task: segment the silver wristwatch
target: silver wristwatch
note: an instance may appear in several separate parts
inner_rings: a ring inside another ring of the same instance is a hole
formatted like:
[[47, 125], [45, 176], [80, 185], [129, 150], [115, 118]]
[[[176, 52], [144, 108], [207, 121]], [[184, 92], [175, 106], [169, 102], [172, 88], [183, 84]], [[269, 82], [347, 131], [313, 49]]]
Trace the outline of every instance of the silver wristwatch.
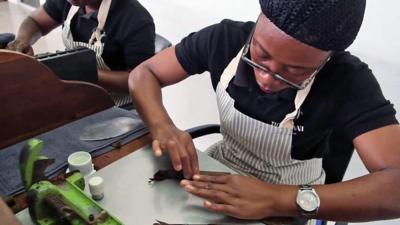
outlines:
[[301, 215], [307, 217], [311, 217], [316, 215], [320, 206], [320, 200], [318, 195], [315, 190], [315, 189], [308, 185], [301, 185], [299, 188], [296, 199], [296, 203], [300, 212]]

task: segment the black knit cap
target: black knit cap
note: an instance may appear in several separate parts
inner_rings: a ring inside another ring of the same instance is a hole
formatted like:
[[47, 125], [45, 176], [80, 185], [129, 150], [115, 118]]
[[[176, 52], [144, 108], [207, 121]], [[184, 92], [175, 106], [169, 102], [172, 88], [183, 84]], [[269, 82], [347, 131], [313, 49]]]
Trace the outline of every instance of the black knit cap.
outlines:
[[366, 0], [259, 0], [263, 14], [280, 29], [289, 35], [301, 42], [322, 50], [328, 51], [329, 50], [338, 51], [343, 50], [350, 46], [355, 39], [362, 23], [366, 4]]

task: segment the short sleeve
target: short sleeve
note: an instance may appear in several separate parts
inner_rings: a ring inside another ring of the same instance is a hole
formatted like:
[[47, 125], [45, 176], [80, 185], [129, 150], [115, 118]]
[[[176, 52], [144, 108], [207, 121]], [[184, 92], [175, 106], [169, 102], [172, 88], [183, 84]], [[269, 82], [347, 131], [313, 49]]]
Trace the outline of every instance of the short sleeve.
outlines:
[[351, 140], [364, 133], [381, 127], [393, 124], [399, 124], [395, 117], [396, 112], [392, 104], [384, 97], [379, 84], [367, 65], [363, 63], [359, 63], [359, 64], [347, 84], [353, 87], [351, 88], [344, 88], [350, 92], [346, 93], [348, 99], [347, 104], [345, 104], [341, 113], [343, 115], [342, 120], [344, 124], [344, 130], [349, 139]]
[[212, 60], [210, 53], [210, 49], [212, 48], [212, 41], [214, 34], [218, 29], [218, 25], [214, 25], [205, 28], [197, 32], [191, 33], [186, 37], [182, 39], [180, 43], [176, 47], [176, 55], [178, 60], [182, 66], [188, 74], [198, 74], [202, 73], [208, 69], [208, 64], [207, 59]]
[[199, 74], [207, 71], [211, 73], [213, 84], [217, 83], [220, 78], [220, 76], [225, 68], [233, 58], [237, 55], [254, 25], [254, 22], [238, 22], [225, 19], [218, 24], [209, 26], [182, 39], [180, 43], [176, 45], [176, 55], [178, 60], [187, 73], [191, 75], [194, 74]]
[[65, 0], [46, 0], [46, 1], [43, 6], [43, 7], [47, 14], [51, 17], [57, 22], [61, 24], [63, 23], [68, 14], [68, 12], [71, 7], [71, 5]]

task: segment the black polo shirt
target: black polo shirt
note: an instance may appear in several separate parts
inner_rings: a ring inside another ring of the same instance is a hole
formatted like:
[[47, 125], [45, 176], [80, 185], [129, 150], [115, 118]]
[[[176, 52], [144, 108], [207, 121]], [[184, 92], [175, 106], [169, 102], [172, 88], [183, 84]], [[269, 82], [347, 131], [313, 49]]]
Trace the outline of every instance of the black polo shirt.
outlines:
[[[292, 152], [292, 158], [301, 160], [313, 158], [319, 158], [329, 151], [329, 141], [333, 132], [341, 132], [343, 145], [335, 143], [335, 146], [349, 146], [354, 138], [368, 131], [391, 124], [396, 124], [395, 111], [392, 104], [384, 98], [379, 85], [368, 66], [356, 57], [347, 52], [339, 52], [332, 56], [331, 59], [317, 75], [313, 85], [294, 122], [295, 126], [293, 131]], [[208, 27], [183, 39], [176, 47], [176, 55], [180, 63], [188, 74], [199, 74], [209, 70], [214, 89], [215, 89], [225, 68], [238, 53], [243, 46], [254, 25], [253, 21], [245, 23], [226, 20]], [[269, 94], [262, 92], [256, 83], [253, 70], [245, 62], [240, 62], [235, 76], [228, 85], [227, 91], [234, 100], [234, 107], [241, 112], [257, 120], [276, 126], [284, 119], [285, 115], [295, 110], [294, 99], [297, 92], [293, 89], [286, 89], [277, 93]]]
[[[144, 7], [137, 0], [114, 0], [111, 5], [105, 25], [104, 30], [106, 35], [104, 39], [104, 51], [102, 56], [108, 66], [113, 70], [128, 70], [132, 69], [145, 60], [151, 57], [154, 53], [155, 29], [152, 17]], [[78, 41], [87, 43], [89, 40], [93, 31], [98, 26], [97, 16], [97, 12], [90, 15], [85, 15], [83, 8], [80, 8], [78, 12], [73, 17], [71, 21], [71, 30], [74, 41]], [[63, 24], [68, 15], [71, 5], [67, 0], [47, 0], [43, 7], [48, 14], [58, 23]]]

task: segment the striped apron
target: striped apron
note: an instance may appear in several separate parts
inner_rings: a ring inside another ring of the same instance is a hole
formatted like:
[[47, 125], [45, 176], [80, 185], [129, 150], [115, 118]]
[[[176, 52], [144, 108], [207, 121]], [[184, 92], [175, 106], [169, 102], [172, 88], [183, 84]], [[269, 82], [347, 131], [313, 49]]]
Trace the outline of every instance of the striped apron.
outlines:
[[237, 171], [244, 174], [253, 176], [266, 182], [274, 184], [286, 184], [290, 185], [311, 184], [320, 184], [324, 183], [325, 177], [325, 173], [322, 167], [322, 159], [318, 158], [307, 160], [300, 160], [292, 159], [291, 154], [292, 138], [294, 123], [293, 121], [310, 90], [314, 80], [311, 80], [309, 85], [304, 89], [297, 92], [295, 99], [295, 110], [287, 115], [285, 117], [278, 127], [259, 121], [248, 116], [235, 109], [234, 105], [234, 101], [226, 91], [229, 83], [234, 76], [240, 59], [241, 51], [230, 63], [222, 75], [216, 91], [221, 125], [221, 133], [223, 136], [223, 140], [213, 145], [207, 150], [208, 154]]
[[[242, 51], [241, 50], [224, 71], [218, 84], [216, 92], [223, 140], [211, 146], [207, 151], [208, 154], [231, 168], [241, 174], [253, 176], [268, 183], [275, 184], [286, 184], [290, 185], [311, 184], [323, 184], [325, 180], [325, 173], [322, 167], [322, 159], [318, 158], [307, 160], [296, 160], [291, 158], [291, 151], [294, 120], [301, 106], [308, 94], [314, 81], [314, 78], [308, 81], [309, 83], [305, 89], [297, 91], [295, 99], [295, 109], [292, 113], [287, 114], [278, 127], [259, 121], [248, 116], [235, 109], [233, 100], [226, 90], [236, 71]], [[315, 224], [316, 220], [310, 220], [307, 224]]]
[[[88, 43], [74, 41], [70, 27], [71, 20], [73, 16], [80, 8], [72, 5], [65, 22], [62, 31], [62, 39], [65, 46], [67, 50], [73, 49], [79, 47], [85, 47], [94, 51], [96, 55], [97, 64], [97, 68], [101, 70], [110, 70], [102, 57], [103, 52], [104, 48], [104, 43], [102, 43], [102, 38], [105, 36], [104, 27], [108, 14], [111, 4], [112, 0], [102, 0], [97, 16], [98, 24], [97, 28], [94, 30]], [[128, 94], [118, 93], [111, 92], [110, 95], [114, 102], [117, 106], [121, 106], [126, 104], [130, 104], [132, 101]]]

